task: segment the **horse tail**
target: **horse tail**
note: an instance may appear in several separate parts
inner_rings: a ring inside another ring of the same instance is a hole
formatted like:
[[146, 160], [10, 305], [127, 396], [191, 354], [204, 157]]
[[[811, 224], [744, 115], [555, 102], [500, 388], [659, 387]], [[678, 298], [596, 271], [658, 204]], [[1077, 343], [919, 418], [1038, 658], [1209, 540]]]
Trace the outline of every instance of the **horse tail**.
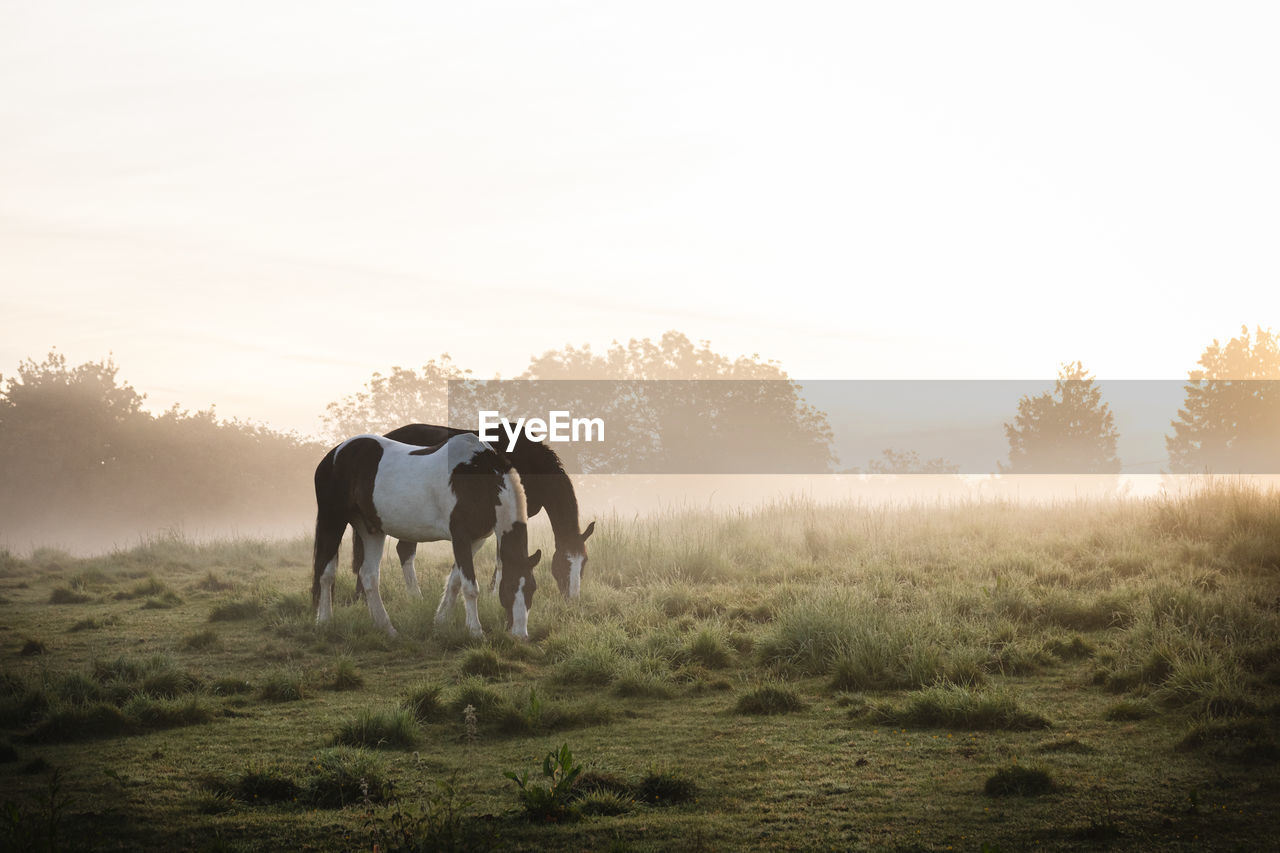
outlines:
[[337, 447], [329, 451], [316, 468], [314, 479], [317, 510], [313, 550], [313, 583], [312, 588], [313, 610], [319, 607], [322, 576], [329, 562], [336, 557], [346, 525], [342, 494], [335, 469]]

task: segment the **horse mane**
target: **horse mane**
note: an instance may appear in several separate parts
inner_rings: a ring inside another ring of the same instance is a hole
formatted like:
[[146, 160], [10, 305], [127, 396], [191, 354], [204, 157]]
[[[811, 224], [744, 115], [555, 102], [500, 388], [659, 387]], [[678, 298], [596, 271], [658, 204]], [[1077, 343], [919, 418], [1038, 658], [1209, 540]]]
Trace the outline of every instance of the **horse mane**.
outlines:
[[509, 477], [515, 499], [516, 521], [527, 521], [527, 502], [525, 493], [518, 470], [513, 467], [506, 470], [506, 476]]
[[535, 489], [535, 500], [541, 504], [546, 511], [557, 541], [576, 538], [580, 535], [578, 503], [572, 483], [558, 455], [544, 443], [531, 441], [522, 435], [509, 457], [513, 465], [522, 472], [526, 491], [531, 487]]

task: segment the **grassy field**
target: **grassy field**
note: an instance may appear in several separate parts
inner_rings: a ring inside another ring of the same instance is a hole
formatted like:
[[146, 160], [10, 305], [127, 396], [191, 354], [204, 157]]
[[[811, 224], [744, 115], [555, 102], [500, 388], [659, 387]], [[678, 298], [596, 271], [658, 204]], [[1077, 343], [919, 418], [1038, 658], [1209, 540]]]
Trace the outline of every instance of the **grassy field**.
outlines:
[[[422, 601], [407, 598], [397, 566], [384, 564], [384, 595], [400, 636], [390, 641], [373, 629], [365, 606], [340, 606], [332, 624], [317, 629], [310, 610], [310, 540], [197, 544], [168, 539], [86, 560], [43, 548], [22, 559], [0, 551], [0, 848], [203, 849], [805, 850], [1266, 849], [1276, 842], [1280, 786], [1280, 496], [1224, 486], [1176, 499], [1023, 506], [1001, 503], [883, 508], [786, 503], [739, 514], [672, 513], [654, 518], [600, 520], [580, 601], [563, 602], [545, 577], [529, 621], [534, 642], [519, 646], [502, 635], [497, 601], [482, 596], [483, 643], [469, 640], [460, 619], [435, 632], [431, 620], [446, 571], [446, 549], [421, 549]], [[344, 571], [338, 600], [350, 603], [354, 584]]]

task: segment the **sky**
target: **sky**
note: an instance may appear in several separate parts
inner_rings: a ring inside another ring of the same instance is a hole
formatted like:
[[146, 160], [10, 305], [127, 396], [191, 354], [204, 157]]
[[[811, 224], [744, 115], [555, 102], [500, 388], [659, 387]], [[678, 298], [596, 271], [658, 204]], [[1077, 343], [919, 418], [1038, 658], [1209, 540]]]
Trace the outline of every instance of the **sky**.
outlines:
[[1080, 359], [1102, 379], [1182, 378], [1211, 339], [1234, 336], [1242, 324], [1280, 327], [1280, 52], [1274, 50], [1280, 7], [1267, 3], [572, 3], [0, 1], [0, 374], [55, 347], [74, 363], [113, 356], [121, 373], [157, 410], [176, 403], [317, 434], [325, 404], [357, 391], [373, 372], [419, 365], [445, 352], [480, 376], [516, 376], [536, 352], [680, 331], [723, 352], [776, 358], [795, 378], [1051, 378], [1060, 362]]

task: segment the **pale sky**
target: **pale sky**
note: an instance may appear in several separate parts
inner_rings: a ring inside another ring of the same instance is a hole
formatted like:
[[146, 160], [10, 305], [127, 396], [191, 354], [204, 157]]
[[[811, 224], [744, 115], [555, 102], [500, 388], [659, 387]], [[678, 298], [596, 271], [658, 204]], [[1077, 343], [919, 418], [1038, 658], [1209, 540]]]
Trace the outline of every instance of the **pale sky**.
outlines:
[[316, 433], [325, 403], [358, 390], [373, 371], [420, 364], [444, 351], [482, 376], [515, 375], [543, 350], [679, 330], [728, 354], [761, 352], [801, 378], [1030, 378], [1052, 376], [1059, 361], [1080, 359], [1101, 378], [1181, 378], [1210, 339], [1234, 336], [1241, 323], [1280, 326], [1280, 7], [1270, 3], [515, 3], [33, 2], [0, 2], [0, 374], [56, 345], [73, 363], [114, 355], [122, 374], [159, 409], [175, 403]]

